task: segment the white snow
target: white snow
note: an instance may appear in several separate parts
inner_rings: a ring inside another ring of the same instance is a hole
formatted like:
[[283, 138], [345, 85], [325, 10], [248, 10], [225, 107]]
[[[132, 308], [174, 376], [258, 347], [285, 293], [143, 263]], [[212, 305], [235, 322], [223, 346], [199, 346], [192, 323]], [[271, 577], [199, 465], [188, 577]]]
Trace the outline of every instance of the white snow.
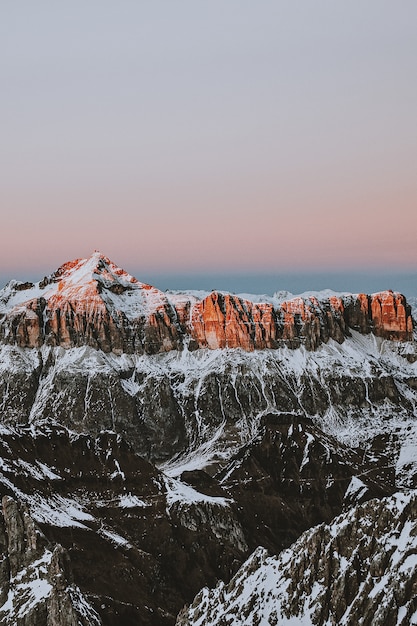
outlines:
[[45, 464], [37, 460], [36, 462], [42, 472], [44, 477], [48, 478], [50, 480], [62, 480], [62, 477], [57, 474], [50, 468]]
[[24, 618], [25, 614], [42, 601], [48, 597], [52, 589], [50, 583], [46, 580], [47, 568], [50, 562], [52, 554], [49, 550], [45, 550], [41, 558], [30, 564], [25, 568], [18, 572], [16, 576], [11, 578], [8, 596], [5, 602], [0, 608], [0, 621], [6, 620], [10, 624], [19, 619]]
[[87, 512], [83, 510], [82, 505], [74, 499], [69, 498], [56, 494], [47, 499], [37, 494], [30, 496], [23, 494], [23, 498], [29, 505], [32, 517], [38, 522], [49, 524], [53, 526], [64, 527], [68, 527], [89, 528], [82, 522], [93, 522], [95, 518]]
[[126, 509], [139, 507], [141, 508], [151, 506], [143, 500], [136, 496], [131, 494], [132, 493], [127, 493], [120, 496], [119, 503], [120, 508], [128, 508]]
[[133, 547], [126, 539], [117, 533], [111, 530], [101, 527], [98, 531], [99, 535], [106, 539], [110, 541], [117, 546], [122, 547], [129, 549]]
[[356, 476], [353, 476], [349, 484], [344, 496], [344, 500], [353, 499], [359, 501], [362, 496], [368, 491], [368, 488], [364, 482]]
[[114, 479], [119, 476], [121, 477], [124, 482], [125, 480], [125, 475], [123, 471], [121, 469], [119, 462], [115, 459], [113, 459], [116, 467], [115, 471], [110, 475], [111, 479]]
[[231, 503], [230, 499], [222, 497], [209, 496], [198, 491], [192, 487], [183, 483], [176, 479], [166, 476], [165, 479], [166, 495], [168, 510], [174, 503], [179, 502], [185, 504], [208, 503], [221, 506], [227, 506]]

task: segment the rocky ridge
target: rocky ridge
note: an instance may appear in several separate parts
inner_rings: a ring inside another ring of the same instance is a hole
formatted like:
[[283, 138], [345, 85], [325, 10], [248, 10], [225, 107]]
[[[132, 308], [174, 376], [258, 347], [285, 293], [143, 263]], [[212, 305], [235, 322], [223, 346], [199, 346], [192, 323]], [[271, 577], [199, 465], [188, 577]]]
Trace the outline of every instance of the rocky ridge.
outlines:
[[331, 524], [317, 526], [303, 534], [293, 546], [276, 556], [269, 556], [265, 548], [258, 548], [228, 584], [220, 583], [213, 589], [203, 589], [190, 606], [184, 609], [177, 619], [176, 626], [249, 626], [255, 624], [326, 626], [337, 624], [341, 626], [407, 626], [417, 623], [417, 506], [416, 491], [407, 494], [401, 493], [379, 500], [371, 500], [334, 519]]
[[0, 337], [3, 342], [30, 348], [38, 348], [44, 345], [68, 348], [88, 345], [104, 352], [150, 354], [183, 349], [185, 344], [190, 349], [241, 348], [248, 351], [279, 347], [285, 345], [294, 348], [304, 345], [308, 350], [314, 350], [321, 344], [333, 339], [340, 343], [349, 336], [351, 329], [392, 340], [406, 341], [412, 339], [413, 327], [410, 307], [402, 294], [387, 291], [371, 295], [360, 294], [340, 296], [330, 294], [322, 300], [315, 295], [294, 298], [281, 302], [254, 302], [234, 295], [213, 292], [200, 299], [191, 294], [166, 294], [149, 285], [139, 282], [100, 253], [94, 253], [90, 258], [77, 260], [66, 263], [50, 276], [35, 284], [11, 281], [0, 294]]
[[327, 435], [310, 420], [293, 414], [280, 415], [268, 414], [262, 418], [258, 434], [251, 442], [241, 448], [228, 465], [216, 475], [222, 486], [232, 493], [239, 512], [238, 518], [246, 532], [247, 543], [253, 549], [260, 545], [276, 553], [289, 546], [306, 530], [321, 522], [329, 522], [337, 515], [351, 505], [377, 497], [382, 497], [395, 492], [395, 472], [386, 452], [380, 452], [377, 460], [371, 451], [351, 448], [338, 442], [334, 437]]
[[[70, 587], [74, 583], [105, 626], [129, 625], [168, 626], [174, 624], [177, 613], [205, 585], [229, 579], [252, 550], [261, 543], [276, 552], [288, 547], [310, 524], [329, 520], [351, 504], [393, 492], [392, 476], [377, 468], [388, 464], [382, 450], [378, 462], [363, 451], [353, 452], [302, 419], [289, 416], [266, 416], [256, 439], [237, 454], [223, 471], [213, 477], [203, 470], [185, 470], [179, 480], [164, 474], [134, 452], [122, 438], [114, 433], [103, 433], [96, 438], [71, 432], [55, 425], [21, 429], [3, 429], [0, 433], [0, 490], [13, 510], [14, 527], [20, 528], [19, 540], [11, 542], [19, 549], [9, 548], [7, 560], [15, 568], [9, 577], [10, 566], [6, 566], [0, 610], [6, 624], [12, 624], [17, 613], [26, 615], [25, 626], [39, 626], [25, 601], [32, 580], [44, 580], [45, 593], [36, 605], [51, 592], [49, 579], [54, 546], [58, 543], [71, 559]], [[13, 611], [7, 595], [11, 583], [16, 607]], [[42, 616], [48, 607], [46, 599], [41, 611]]]
[[155, 355], [114, 355], [86, 347], [65, 350], [61, 348], [25, 349], [0, 344], [0, 409], [3, 423], [14, 425], [40, 424], [51, 419], [76, 431], [97, 435], [103, 430], [111, 430], [120, 434], [134, 445], [136, 451], [149, 460], [184, 466], [187, 457], [200, 458], [202, 467], [214, 458], [223, 463], [237, 447], [248, 442], [256, 432], [262, 415], [269, 413], [291, 413], [313, 419], [322, 429], [356, 445], [392, 429], [393, 419], [400, 430], [410, 427], [409, 437], [414, 437], [415, 427], [413, 417], [417, 403], [417, 362], [411, 362], [413, 343], [391, 342], [352, 331], [352, 337], [339, 344], [331, 340], [314, 351], [282, 349], [248, 352], [239, 349], [176, 351]]
[[[79, 588], [103, 624], [110, 626], [124, 625], [167, 626], [174, 623], [177, 612], [208, 580], [212, 584], [220, 577], [229, 578], [248, 553], [245, 532], [238, 520], [232, 495], [213, 479], [214, 493], [207, 493], [165, 475], [135, 453], [129, 445], [114, 433], [103, 433], [97, 438], [76, 434], [55, 425], [32, 429], [2, 429], [0, 433], [0, 493], [4, 495], [6, 523], [2, 541], [4, 553], [0, 603], [0, 624], [16, 624], [17, 615], [25, 619], [24, 626], [45, 626], [40, 616], [45, 616], [54, 587], [51, 576], [58, 557], [60, 563], [71, 559], [71, 569], [66, 578], [71, 598], [76, 599]], [[40, 592], [29, 601], [31, 589], [39, 578]]]

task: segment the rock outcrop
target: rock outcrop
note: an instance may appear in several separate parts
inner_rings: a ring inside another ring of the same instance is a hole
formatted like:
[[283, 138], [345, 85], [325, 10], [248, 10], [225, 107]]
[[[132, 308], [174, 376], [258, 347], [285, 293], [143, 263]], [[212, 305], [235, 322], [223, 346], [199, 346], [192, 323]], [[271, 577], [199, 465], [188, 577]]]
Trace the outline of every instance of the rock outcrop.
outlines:
[[2, 513], [0, 517], [0, 542], [1, 554], [0, 577], [0, 622], [6, 626], [100, 626], [101, 620], [74, 582], [68, 552], [60, 545], [51, 545], [35, 524], [27, 508], [9, 496], [4, 496], [2, 500]]
[[413, 326], [410, 308], [403, 295], [389, 291], [369, 296], [364, 294], [340, 296], [333, 295], [297, 297], [281, 302], [255, 302], [236, 296], [215, 291], [202, 298], [187, 294], [166, 294], [149, 285], [141, 283], [98, 252], [87, 259], [80, 259], [66, 263], [50, 276], [36, 284], [11, 282], [0, 292], [0, 341], [24, 347], [38, 348], [44, 345], [68, 348], [87, 345], [106, 352], [148, 354], [184, 349], [185, 344], [190, 348], [240, 348], [247, 351], [275, 348], [284, 345], [294, 348], [304, 345], [308, 350], [314, 350], [322, 343], [332, 339], [340, 343], [349, 335], [351, 329], [392, 340], [407, 341], [413, 338]]
[[371, 500], [338, 517], [329, 525], [322, 524], [304, 533], [297, 542], [278, 556], [269, 556], [265, 549], [259, 547], [228, 584], [219, 583], [215, 589], [203, 589], [189, 608], [185, 608], [176, 621], [177, 626], [243, 626], [249, 624], [302, 624], [314, 626], [333, 624], [344, 626], [406, 626], [417, 623], [417, 505], [416, 492], [408, 494], [398, 494], [382, 500]]

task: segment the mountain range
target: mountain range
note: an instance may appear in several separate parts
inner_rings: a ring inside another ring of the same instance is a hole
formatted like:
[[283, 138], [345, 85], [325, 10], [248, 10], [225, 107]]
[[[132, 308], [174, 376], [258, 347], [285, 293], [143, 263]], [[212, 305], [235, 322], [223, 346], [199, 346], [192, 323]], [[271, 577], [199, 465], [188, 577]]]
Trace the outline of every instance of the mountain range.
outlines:
[[417, 624], [417, 556], [415, 491], [417, 487], [417, 355], [412, 307], [403, 295], [389, 290], [374, 294], [311, 292], [295, 296], [278, 292], [272, 296], [235, 295], [217, 291], [163, 292], [137, 280], [97, 251], [90, 258], [71, 261], [37, 283], [12, 281], [0, 292], [0, 387], [1, 391], [0, 478], [3, 511], [0, 522], [0, 624], [40, 625], [309, 624]]

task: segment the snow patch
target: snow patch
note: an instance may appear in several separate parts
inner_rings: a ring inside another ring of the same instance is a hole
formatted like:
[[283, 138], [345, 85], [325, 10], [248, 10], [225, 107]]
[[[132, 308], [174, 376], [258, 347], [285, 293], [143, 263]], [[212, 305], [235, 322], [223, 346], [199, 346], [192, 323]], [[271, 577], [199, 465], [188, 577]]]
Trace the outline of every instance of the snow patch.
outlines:
[[120, 496], [119, 503], [120, 508], [137, 508], [137, 507], [141, 508], [151, 506], [143, 500], [132, 494], [128, 493]]
[[201, 503], [207, 503], [220, 506], [228, 506], [232, 500], [222, 497], [209, 496], [200, 492], [176, 479], [166, 476], [164, 480], [166, 489], [166, 497], [168, 509], [172, 508], [172, 505], [178, 502], [191, 505]]

